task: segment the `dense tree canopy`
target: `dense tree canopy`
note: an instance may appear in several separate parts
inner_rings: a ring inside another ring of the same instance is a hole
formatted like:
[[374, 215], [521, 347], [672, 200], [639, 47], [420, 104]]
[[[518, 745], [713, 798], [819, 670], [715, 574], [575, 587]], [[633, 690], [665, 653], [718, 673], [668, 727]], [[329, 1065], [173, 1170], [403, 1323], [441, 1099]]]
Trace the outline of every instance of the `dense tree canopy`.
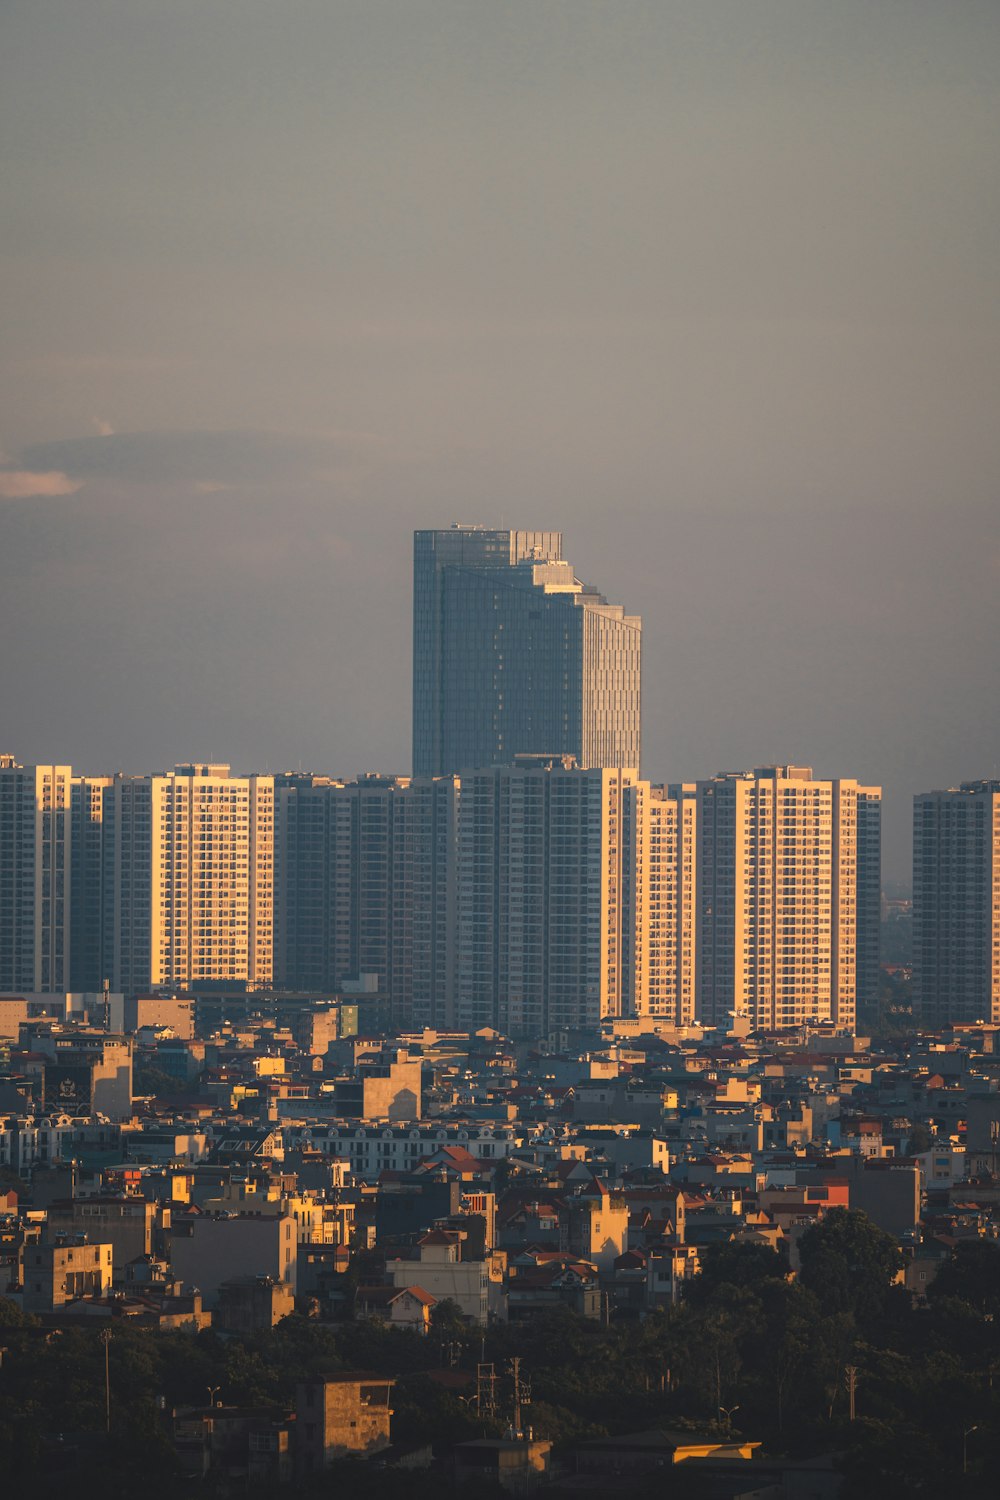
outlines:
[[802, 1284], [816, 1295], [824, 1312], [852, 1314], [864, 1323], [884, 1313], [892, 1285], [903, 1266], [903, 1258], [896, 1241], [861, 1212], [838, 1207], [831, 1210], [805, 1232], [799, 1244]]
[[[992, 1498], [1000, 1451], [1000, 1320], [994, 1313], [996, 1247], [974, 1243], [942, 1268], [940, 1288], [923, 1308], [891, 1285], [900, 1259], [894, 1242], [861, 1215], [836, 1211], [802, 1237], [802, 1277], [791, 1280], [783, 1260], [761, 1246], [724, 1245], [705, 1253], [705, 1270], [685, 1300], [640, 1322], [587, 1322], [563, 1308], [481, 1332], [451, 1317], [425, 1337], [366, 1321], [331, 1327], [297, 1315], [254, 1337], [142, 1331], [115, 1320], [109, 1354], [112, 1397], [112, 1442], [104, 1439], [103, 1349], [96, 1329], [68, 1329], [53, 1336], [0, 1299], [0, 1472], [14, 1487], [71, 1481], [76, 1498], [175, 1500], [179, 1481], [160, 1406], [204, 1405], [211, 1386], [225, 1404], [287, 1409], [302, 1375], [347, 1368], [374, 1370], [395, 1377], [393, 1437], [401, 1443], [433, 1443], [441, 1453], [464, 1438], [502, 1431], [511, 1409], [511, 1361], [516, 1355], [531, 1396], [525, 1419], [562, 1448], [591, 1437], [659, 1426], [725, 1435], [731, 1430], [762, 1442], [767, 1452], [804, 1456], [835, 1452], [850, 1476], [851, 1500], [902, 1500], [936, 1490]], [[371, 1476], [365, 1494], [423, 1500], [434, 1487], [410, 1474]], [[475, 1369], [482, 1359], [495, 1365], [498, 1405], [494, 1414], [475, 1410]], [[340, 1479], [323, 1480], [326, 1495], [357, 1477], [348, 1465]], [[849, 1421], [848, 1371], [856, 1387], [856, 1420]], [[961, 1476], [963, 1434], [975, 1429], [966, 1439], [968, 1475]], [[694, 1496], [697, 1478], [683, 1480]]]
[[981, 1313], [995, 1317], [1000, 1315], [1000, 1246], [993, 1242], [977, 1239], [958, 1241], [950, 1259], [941, 1266], [927, 1293], [935, 1302], [945, 1298], [954, 1298], [967, 1303]]

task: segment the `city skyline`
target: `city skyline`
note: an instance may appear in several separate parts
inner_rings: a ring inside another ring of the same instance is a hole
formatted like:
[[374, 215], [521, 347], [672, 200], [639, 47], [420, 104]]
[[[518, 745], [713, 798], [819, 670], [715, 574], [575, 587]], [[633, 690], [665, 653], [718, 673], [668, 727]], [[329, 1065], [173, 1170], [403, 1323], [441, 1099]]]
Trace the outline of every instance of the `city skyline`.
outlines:
[[222, 0], [166, 12], [150, 0], [107, 0], [60, 17], [17, 0], [5, 15], [0, 120], [9, 167], [8, 236], [0, 261], [7, 319], [0, 369], [0, 596], [9, 633], [29, 640], [0, 664], [4, 738], [24, 761], [143, 768], [199, 757], [261, 767], [409, 769], [409, 533], [457, 521], [563, 530], [580, 574], [643, 616], [646, 639], [643, 769], [656, 780], [688, 781], [734, 767], [790, 761], [884, 785], [886, 878], [908, 881], [911, 794], [998, 772], [993, 649], [999, 555], [994, 140], [1000, 16], [995, 6], [821, 7], [784, 3], [455, 6], [418, 0], [403, 7]]
[[[257, 776], [313, 777], [334, 783], [351, 783], [364, 778], [407, 780], [411, 774], [391, 767], [364, 765], [347, 769], [329, 765], [272, 765], [267, 762], [211, 760], [190, 755], [172, 762], [165, 753], [144, 766], [137, 763], [126, 765], [112, 755], [96, 767], [82, 765], [67, 756], [60, 760], [51, 756], [34, 758], [22, 753], [18, 743], [0, 750], [12, 765], [29, 769], [36, 767], [49, 770], [72, 771], [74, 777], [95, 788], [119, 775], [138, 779], [170, 776], [181, 766], [193, 764], [223, 764], [230, 767], [234, 776], [246, 778]], [[939, 786], [903, 791], [897, 799], [904, 807], [894, 806], [895, 822], [905, 813], [908, 839], [904, 857], [896, 850], [896, 866], [887, 870], [885, 855], [885, 789], [880, 797], [882, 833], [882, 890], [889, 895], [901, 892], [912, 893], [913, 851], [912, 839], [914, 799], [957, 792], [964, 785], [997, 779], [972, 775], [943, 780]], [[749, 759], [742, 768], [719, 768], [712, 772], [696, 769], [690, 780], [690, 784], [746, 775]], [[669, 781], [654, 770], [643, 774], [653, 787], [667, 789], [682, 787], [689, 783]], [[817, 779], [838, 780], [836, 768], [828, 771], [823, 757], [818, 757]], [[766, 760], [761, 763], [768, 768], [791, 764], [786, 761]]]
[[70, 767], [23, 767], [0, 755], [0, 989], [99, 996], [236, 984], [255, 992], [332, 993], [344, 986], [378, 993], [396, 1024], [476, 1030], [485, 1025], [519, 1038], [599, 1025], [611, 1018], [772, 1029], [825, 1020], [853, 1032], [857, 1005], [872, 1006], [879, 990], [880, 788], [814, 780], [808, 767], [779, 766], [683, 786], [653, 787], [632, 768], [578, 767], [572, 755], [515, 754], [513, 763], [432, 777], [366, 777], [348, 784], [312, 775], [234, 776], [228, 764], [183, 764], [167, 775], [77, 777]]
[[0, 9], [0, 138], [5, 172], [0, 283], [0, 1468], [19, 1495], [71, 1480], [75, 1499], [246, 1494], [302, 1500], [374, 1490], [385, 1500], [496, 1494], [698, 1494], [993, 1497], [1000, 1450], [1000, 514], [997, 0], [695, 0], [8, 0]]

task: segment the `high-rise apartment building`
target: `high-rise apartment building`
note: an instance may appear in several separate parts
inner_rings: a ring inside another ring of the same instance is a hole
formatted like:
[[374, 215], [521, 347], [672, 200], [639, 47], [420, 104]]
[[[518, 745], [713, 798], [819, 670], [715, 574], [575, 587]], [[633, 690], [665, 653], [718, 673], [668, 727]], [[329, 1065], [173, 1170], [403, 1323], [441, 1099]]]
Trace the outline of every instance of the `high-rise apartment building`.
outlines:
[[454, 1021], [461, 1030], [492, 1026], [514, 1036], [541, 1036], [562, 1028], [596, 1027], [603, 1017], [635, 1013], [633, 865], [628, 855], [635, 842], [637, 772], [621, 768], [576, 768], [566, 761], [525, 756], [516, 766], [477, 771], [461, 778], [458, 815]]
[[[876, 970], [880, 847], [878, 813], [881, 790], [846, 780], [817, 781], [808, 767], [778, 766], [716, 777], [698, 784], [698, 889], [697, 1012], [700, 1020], [721, 1026], [732, 1017], [744, 1018], [755, 1029], [777, 1029], [816, 1019], [854, 1030], [857, 1000], [873, 982], [870, 969], [874, 955]], [[861, 974], [858, 968], [858, 932], [864, 935]]]
[[635, 985], [641, 1013], [668, 1023], [687, 1026], [695, 1021], [696, 960], [697, 790], [695, 783], [648, 787], [639, 782], [641, 837], [635, 881], [642, 903], [638, 916], [638, 947], [643, 963]]
[[962, 782], [960, 787], [921, 794], [914, 798], [913, 879], [913, 943], [914, 1007], [923, 1024], [936, 1028], [951, 1022], [1000, 1021], [1000, 779]]
[[[523, 757], [514, 765], [434, 778], [365, 777], [347, 784], [291, 777], [276, 792], [276, 977], [286, 987], [332, 989], [364, 972], [377, 974], [398, 1024], [469, 1029], [491, 1025], [519, 1036], [540, 1036], [562, 1027], [596, 1027], [604, 1017], [648, 1012], [651, 975], [656, 975], [656, 1016], [673, 1020], [681, 961], [673, 950], [682, 945], [689, 970], [691, 935], [671, 936], [678, 885], [690, 889], [691, 802], [682, 816], [687, 831], [678, 837], [661, 825], [660, 804], [632, 769], [576, 768], [569, 757]], [[651, 857], [659, 865], [654, 879], [647, 873]]]
[[275, 897], [274, 962], [276, 983], [287, 989], [324, 991], [335, 989], [341, 975], [355, 973], [352, 903], [355, 860], [355, 823], [352, 805], [342, 782], [328, 777], [302, 774], [275, 777]]
[[413, 779], [396, 796], [393, 811], [393, 921], [391, 982], [389, 987], [394, 1015], [413, 1025], [440, 1028], [453, 1025], [456, 966], [458, 847], [461, 783], [457, 776]]
[[97, 994], [110, 974], [106, 969], [106, 954], [110, 954], [113, 937], [104, 908], [105, 887], [103, 822], [105, 790], [113, 784], [112, 777], [73, 777], [71, 789], [71, 893], [69, 990]]
[[131, 993], [167, 986], [183, 987], [205, 981], [244, 981], [252, 987], [270, 985], [273, 974], [274, 779], [270, 776], [233, 777], [227, 764], [178, 765], [173, 772], [141, 777], [117, 776], [104, 792], [105, 911], [113, 949], [104, 961], [114, 989]]
[[277, 777], [275, 879], [275, 979], [288, 989], [333, 991], [365, 974], [376, 976], [379, 991], [390, 999], [392, 1017], [401, 1025], [452, 1025], [459, 782], [457, 777], [410, 779], [369, 774], [347, 783], [316, 776]]
[[[881, 857], [882, 789], [843, 780], [833, 784], [838, 791], [835, 805], [838, 821], [833, 832], [840, 906], [836, 918], [841, 943], [846, 945], [838, 966], [841, 1012], [846, 1020], [851, 988], [851, 946], [854, 966], [853, 985], [857, 1005], [874, 1006], [878, 1000], [881, 954]], [[854, 872], [853, 919], [855, 924], [853, 946], [850, 939], [851, 901], [850, 859], [851, 825], [852, 818], [856, 835], [856, 851], [853, 857]]]
[[19, 765], [11, 755], [0, 755], [0, 992], [59, 993], [68, 990], [71, 952], [70, 936], [71, 796], [72, 773], [70, 766]]
[[513, 763], [517, 754], [572, 755], [581, 768], [631, 766], [640, 764], [640, 678], [641, 622], [579, 580], [561, 554], [562, 538], [559, 532], [493, 530], [458, 525], [446, 530], [418, 530], [414, 539], [413, 775], [432, 776]]

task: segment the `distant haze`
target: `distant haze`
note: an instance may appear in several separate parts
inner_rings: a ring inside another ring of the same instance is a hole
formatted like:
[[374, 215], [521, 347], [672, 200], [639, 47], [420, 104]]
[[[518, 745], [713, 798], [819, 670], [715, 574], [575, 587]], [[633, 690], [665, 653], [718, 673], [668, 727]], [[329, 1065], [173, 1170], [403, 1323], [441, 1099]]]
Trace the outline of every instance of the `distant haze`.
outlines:
[[886, 786], [886, 878], [908, 879], [911, 793], [999, 771], [996, 597], [1000, 591], [1000, 303], [996, 169], [1000, 11], [994, 0], [871, 5], [870, 0], [601, 0], [91, 0], [79, 6], [8, 0], [0, 20], [0, 137], [6, 143], [0, 377], [0, 750], [92, 771], [153, 769], [203, 756], [249, 767], [408, 771], [411, 530], [457, 521], [564, 530], [566, 555], [584, 578], [645, 619], [645, 774], [672, 781], [781, 760]]

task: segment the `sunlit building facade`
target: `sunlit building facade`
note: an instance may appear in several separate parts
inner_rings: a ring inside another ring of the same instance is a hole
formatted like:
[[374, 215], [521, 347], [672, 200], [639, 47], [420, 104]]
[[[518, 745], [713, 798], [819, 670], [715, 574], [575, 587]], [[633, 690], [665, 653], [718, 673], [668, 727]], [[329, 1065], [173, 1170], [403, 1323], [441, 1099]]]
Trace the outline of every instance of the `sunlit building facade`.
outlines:
[[639, 955], [636, 991], [639, 1012], [663, 1022], [686, 1026], [695, 1022], [696, 957], [697, 791], [695, 783], [654, 786], [638, 783], [640, 839], [634, 881], [637, 892], [637, 948]]
[[698, 784], [697, 921], [698, 933], [696, 1010], [700, 1020], [712, 1025], [748, 1024], [754, 1029], [779, 1029], [818, 1019], [854, 1031], [858, 996], [873, 982], [870, 972], [858, 970], [858, 932], [865, 934], [864, 963], [871, 966], [878, 922], [880, 845], [878, 815], [881, 791], [849, 780], [814, 780], [810, 768], [787, 765], [723, 775]]
[[113, 989], [131, 994], [161, 987], [186, 987], [206, 981], [245, 982], [251, 987], [269, 986], [273, 980], [274, 820], [274, 779], [270, 776], [231, 776], [228, 764], [178, 765], [173, 772], [142, 777], [116, 776], [104, 794], [105, 903], [113, 945], [108, 961]]

